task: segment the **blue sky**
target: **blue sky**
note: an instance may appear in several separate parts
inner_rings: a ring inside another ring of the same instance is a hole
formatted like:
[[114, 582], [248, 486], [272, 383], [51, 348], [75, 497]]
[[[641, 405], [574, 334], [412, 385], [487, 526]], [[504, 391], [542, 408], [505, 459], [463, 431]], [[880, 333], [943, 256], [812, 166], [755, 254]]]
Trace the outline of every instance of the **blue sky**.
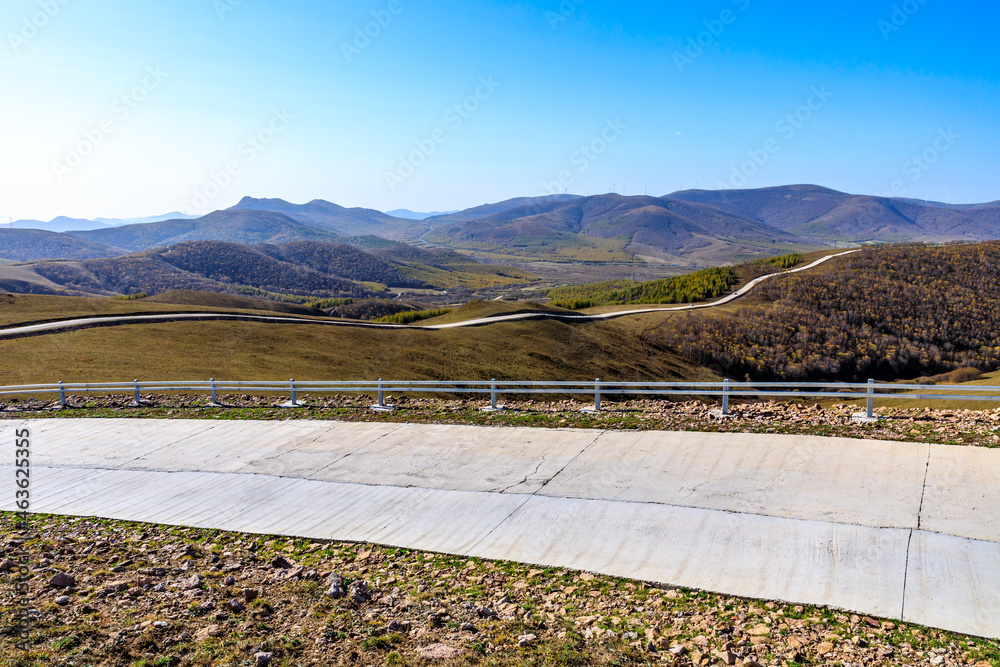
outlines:
[[0, 216], [18, 218], [145, 216], [175, 210], [208, 211], [232, 205], [245, 195], [303, 202], [318, 197], [351, 206], [441, 211], [563, 188], [582, 195], [611, 191], [663, 195], [684, 187], [755, 187], [808, 182], [857, 193], [900, 195], [953, 202], [1000, 200], [1000, 54], [993, 37], [1000, 13], [996, 2], [849, 1], [809, 4], [756, 0], [632, 3], [599, 0], [495, 1], [364, 0], [345, 4], [305, 0], [164, 0], [140, 3], [115, 0], [6, 0], [0, 14], [0, 81], [5, 99], [0, 111], [4, 137], [0, 170]]

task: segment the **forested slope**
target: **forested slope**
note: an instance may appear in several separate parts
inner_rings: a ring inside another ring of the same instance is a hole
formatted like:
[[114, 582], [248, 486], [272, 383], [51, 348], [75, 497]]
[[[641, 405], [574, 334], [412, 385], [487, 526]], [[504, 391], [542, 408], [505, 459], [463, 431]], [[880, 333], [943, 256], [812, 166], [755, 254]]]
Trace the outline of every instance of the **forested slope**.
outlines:
[[1000, 368], [1000, 242], [935, 246], [912, 245], [872, 247], [842, 259], [822, 271], [782, 276], [763, 283], [750, 294], [753, 303], [730, 314], [695, 314], [669, 320], [660, 331], [690, 360], [713, 367], [731, 378], [761, 380], [841, 380], [850, 381], [907, 379], [971, 366], [987, 372]]

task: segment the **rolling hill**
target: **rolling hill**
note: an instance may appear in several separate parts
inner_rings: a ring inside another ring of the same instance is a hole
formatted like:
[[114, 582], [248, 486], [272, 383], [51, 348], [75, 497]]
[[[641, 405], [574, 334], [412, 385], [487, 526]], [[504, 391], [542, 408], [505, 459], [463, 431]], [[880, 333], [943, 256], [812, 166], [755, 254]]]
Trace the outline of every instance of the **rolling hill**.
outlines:
[[72, 236], [86, 240], [136, 251], [171, 245], [185, 241], [208, 240], [247, 244], [277, 244], [298, 240], [337, 240], [338, 234], [299, 222], [283, 214], [269, 211], [249, 210], [225, 210], [214, 212], [198, 219], [181, 219], [130, 225], [93, 231], [73, 232]]
[[343, 243], [297, 241], [281, 245], [256, 245], [254, 249], [281, 261], [308, 268], [321, 273], [342, 277], [350, 280], [374, 282], [394, 287], [424, 287], [424, 283], [404, 275], [398, 268], [373, 254]]
[[[173, 290], [184, 290], [275, 297], [288, 295], [313, 298], [345, 297], [362, 298], [375, 296], [372, 291], [355, 282], [277, 260], [249, 246], [215, 241], [183, 242], [171, 247], [106, 259], [96, 259], [79, 262], [45, 262], [19, 267], [22, 271], [29, 268], [48, 282], [46, 293], [110, 295], [117, 294], [158, 294]], [[5, 272], [0, 268], [0, 281]]]
[[570, 201], [579, 197], [579, 195], [559, 194], [536, 197], [522, 197], [510, 199], [501, 202], [483, 205], [447, 214], [436, 215], [426, 219], [429, 222], [435, 224], [472, 221], [480, 219], [515, 209], [529, 210], [532, 206], [537, 208], [533, 213], [538, 213], [563, 203]]
[[293, 204], [281, 199], [259, 199], [245, 197], [238, 203], [227, 211], [268, 211], [282, 214], [302, 224], [335, 233], [342, 236], [361, 235], [374, 235], [391, 239], [414, 238], [426, 228], [420, 221], [409, 219], [397, 218], [375, 210], [360, 208], [346, 208], [324, 200], [318, 199], [302, 205]]
[[[531, 283], [537, 277], [513, 267], [484, 265], [471, 258], [447, 249], [429, 250], [391, 243], [365, 252], [349, 244], [318, 241], [295, 241], [285, 244], [248, 245], [221, 241], [186, 241], [169, 246], [106, 258], [71, 261], [45, 261], [0, 267], [0, 290], [16, 293], [81, 295], [156, 294], [172, 290], [241, 294], [279, 300], [305, 301], [336, 298], [376, 298], [384, 286], [400, 288], [479, 288]], [[80, 242], [75, 237], [54, 236]]]
[[403, 275], [431, 286], [445, 289], [464, 288], [476, 289], [527, 284], [536, 281], [537, 277], [526, 271], [514, 267], [483, 264], [471, 257], [446, 248], [422, 248], [405, 245], [398, 245], [372, 249], [371, 253], [396, 266]]
[[663, 327], [664, 336], [690, 360], [713, 368], [728, 377], [765, 381], [849, 381], [910, 379], [970, 368], [991, 372], [1000, 369], [1000, 347], [995, 346], [1000, 328], [1000, 303], [993, 296], [1000, 292], [1000, 241], [972, 244], [921, 245], [913, 244], [868, 247], [814, 272], [783, 275], [759, 285], [737, 309], [690, 314], [667, 321]]
[[19, 262], [32, 261], [43, 259], [79, 259], [113, 257], [129, 252], [120, 248], [55, 232], [32, 229], [18, 229], [2, 228], [0, 232], [0, 259]]
[[794, 185], [750, 190], [691, 190], [673, 193], [666, 198], [703, 204], [807, 238], [861, 242], [866, 241], [915, 241], [982, 240], [1000, 237], [1000, 203], [968, 205], [953, 205], [923, 202], [918, 200], [853, 195], [813, 185]]
[[626, 197], [610, 194], [506, 209], [478, 219], [439, 227], [425, 237], [429, 241], [480, 252], [567, 259], [601, 259], [602, 250], [610, 260], [628, 259], [627, 249], [640, 253], [679, 258], [709, 252], [713, 259], [727, 261], [737, 255], [775, 254], [776, 249], [808, 245], [805, 239], [763, 223], [699, 203], [644, 196]]

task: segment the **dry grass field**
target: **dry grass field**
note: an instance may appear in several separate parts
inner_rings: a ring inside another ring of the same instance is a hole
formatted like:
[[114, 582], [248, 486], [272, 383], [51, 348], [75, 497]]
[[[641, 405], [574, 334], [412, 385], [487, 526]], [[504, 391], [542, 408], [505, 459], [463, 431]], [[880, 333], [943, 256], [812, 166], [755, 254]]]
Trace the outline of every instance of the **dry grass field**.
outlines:
[[0, 341], [3, 356], [19, 362], [0, 366], [0, 385], [63, 381], [71, 382], [146, 379], [168, 380], [217, 379], [301, 380], [389, 378], [400, 379], [585, 379], [632, 380], [709, 379], [714, 375], [681, 359], [667, 345], [645, 339], [636, 323], [608, 322], [580, 325], [549, 321], [514, 323], [439, 331], [415, 329], [388, 330], [214, 321], [119, 326], [20, 339]]

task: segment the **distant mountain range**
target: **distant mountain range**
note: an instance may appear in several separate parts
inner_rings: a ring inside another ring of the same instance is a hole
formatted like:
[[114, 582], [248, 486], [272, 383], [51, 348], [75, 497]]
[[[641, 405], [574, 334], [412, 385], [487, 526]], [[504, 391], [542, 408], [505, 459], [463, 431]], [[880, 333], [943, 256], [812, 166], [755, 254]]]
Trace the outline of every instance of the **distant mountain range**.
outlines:
[[360, 235], [373, 235], [391, 239], [402, 239], [417, 235], [427, 228], [420, 221], [397, 218], [372, 209], [358, 208], [347, 208], [322, 200], [314, 200], [306, 204], [298, 205], [279, 199], [257, 199], [246, 197], [227, 211], [264, 211], [280, 213], [287, 216], [297, 222], [343, 236]]
[[386, 214], [398, 218], [414, 220], [425, 220], [429, 218], [447, 215], [458, 212], [459, 211], [435, 212], [416, 212], [406, 209], [395, 209], [397, 210], [387, 211]]
[[[428, 243], [488, 257], [502, 257], [512, 261], [547, 260], [570, 261], [631, 261], [636, 255], [649, 261], [708, 265], [830, 245], [833, 241], [852, 243], [874, 242], [976, 240], [1000, 238], [1000, 202], [958, 205], [848, 194], [813, 185], [796, 185], [752, 190], [687, 190], [660, 197], [609, 194], [592, 196], [564, 195], [517, 198], [460, 211], [431, 214], [400, 210], [391, 213], [429, 218], [401, 217], [366, 208], [347, 208], [319, 199], [300, 205], [277, 199], [244, 198], [236, 206], [197, 218], [156, 216], [139, 221], [100, 219], [90, 221], [60, 217], [47, 222], [25, 221], [0, 226], [0, 260], [25, 262], [34, 260], [105, 258], [192, 241], [223, 241], [232, 243], [281, 245], [295, 241], [346, 242], [367, 248], [388, 247], [399, 241]], [[42, 229], [26, 229], [36, 222]]]
[[533, 197], [525, 197], [510, 199], [497, 203], [487, 204], [464, 210], [430, 217], [432, 223], [463, 222], [481, 219], [508, 211], [515, 210], [528, 210], [532, 207], [547, 207], [570, 201], [579, 197], [578, 195], [556, 195]]
[[303, 223], [281, 213], [258, 210], [236, 210], [230, 209], [211, 213], [198, 219], [170, 220], [94, 230], [67, 233], [77, 238], [131, 251], [137, 251], [166, 246], [186, 241], [203, 240], [225, 241], [245, 244], [280, 243], [297, 240], [335, 240], [340, 238], [338, 234], [325, 228]]
[[196, 217], [175, 212], [164, 215], [125, 219], [117, 218], [106, 218], [84, 219], [60, 216], [46, 222], [32, 219], [21, 220], [5, 223], [0, 223], [0, 230], [7, 229], [31, 229], [55, 232], [80, 231], [106, 228], [104, 227], [154, 222], [164, 220]]
[[575, 197], [568, 195], [548, 201], [535, 200], [520, 206], [483, 207], [430, 220], [441, 224], [423, 238], [437, 244], [484, 253], [560, 259], [593, 257], [595, 240], [620, 241], [622, 250], [651, 260], [711, 264], [773, 253], [782, 249], [813, 248], [835, 242], [855, 243], [874, 242], [980, 240], [1000, 238], [1000, 203], [953, 205], [912, 200], [852, 195], [813, 185], [795, 185], [753, 190], [688, 190], [660, 197], [606, 195]]
[[1000, 202], [968, 205], [953, 205], [915, 200], [852, 195], [813, 185], [797, 185], [753, 190], [725, 190], [717, 191], [691, 190], [670, 194], [668, 198], [701, 203], [744, 217], [755, 220], [796, 235], [811, 239], [861, 242], [975, 240], [1000, 238]]

